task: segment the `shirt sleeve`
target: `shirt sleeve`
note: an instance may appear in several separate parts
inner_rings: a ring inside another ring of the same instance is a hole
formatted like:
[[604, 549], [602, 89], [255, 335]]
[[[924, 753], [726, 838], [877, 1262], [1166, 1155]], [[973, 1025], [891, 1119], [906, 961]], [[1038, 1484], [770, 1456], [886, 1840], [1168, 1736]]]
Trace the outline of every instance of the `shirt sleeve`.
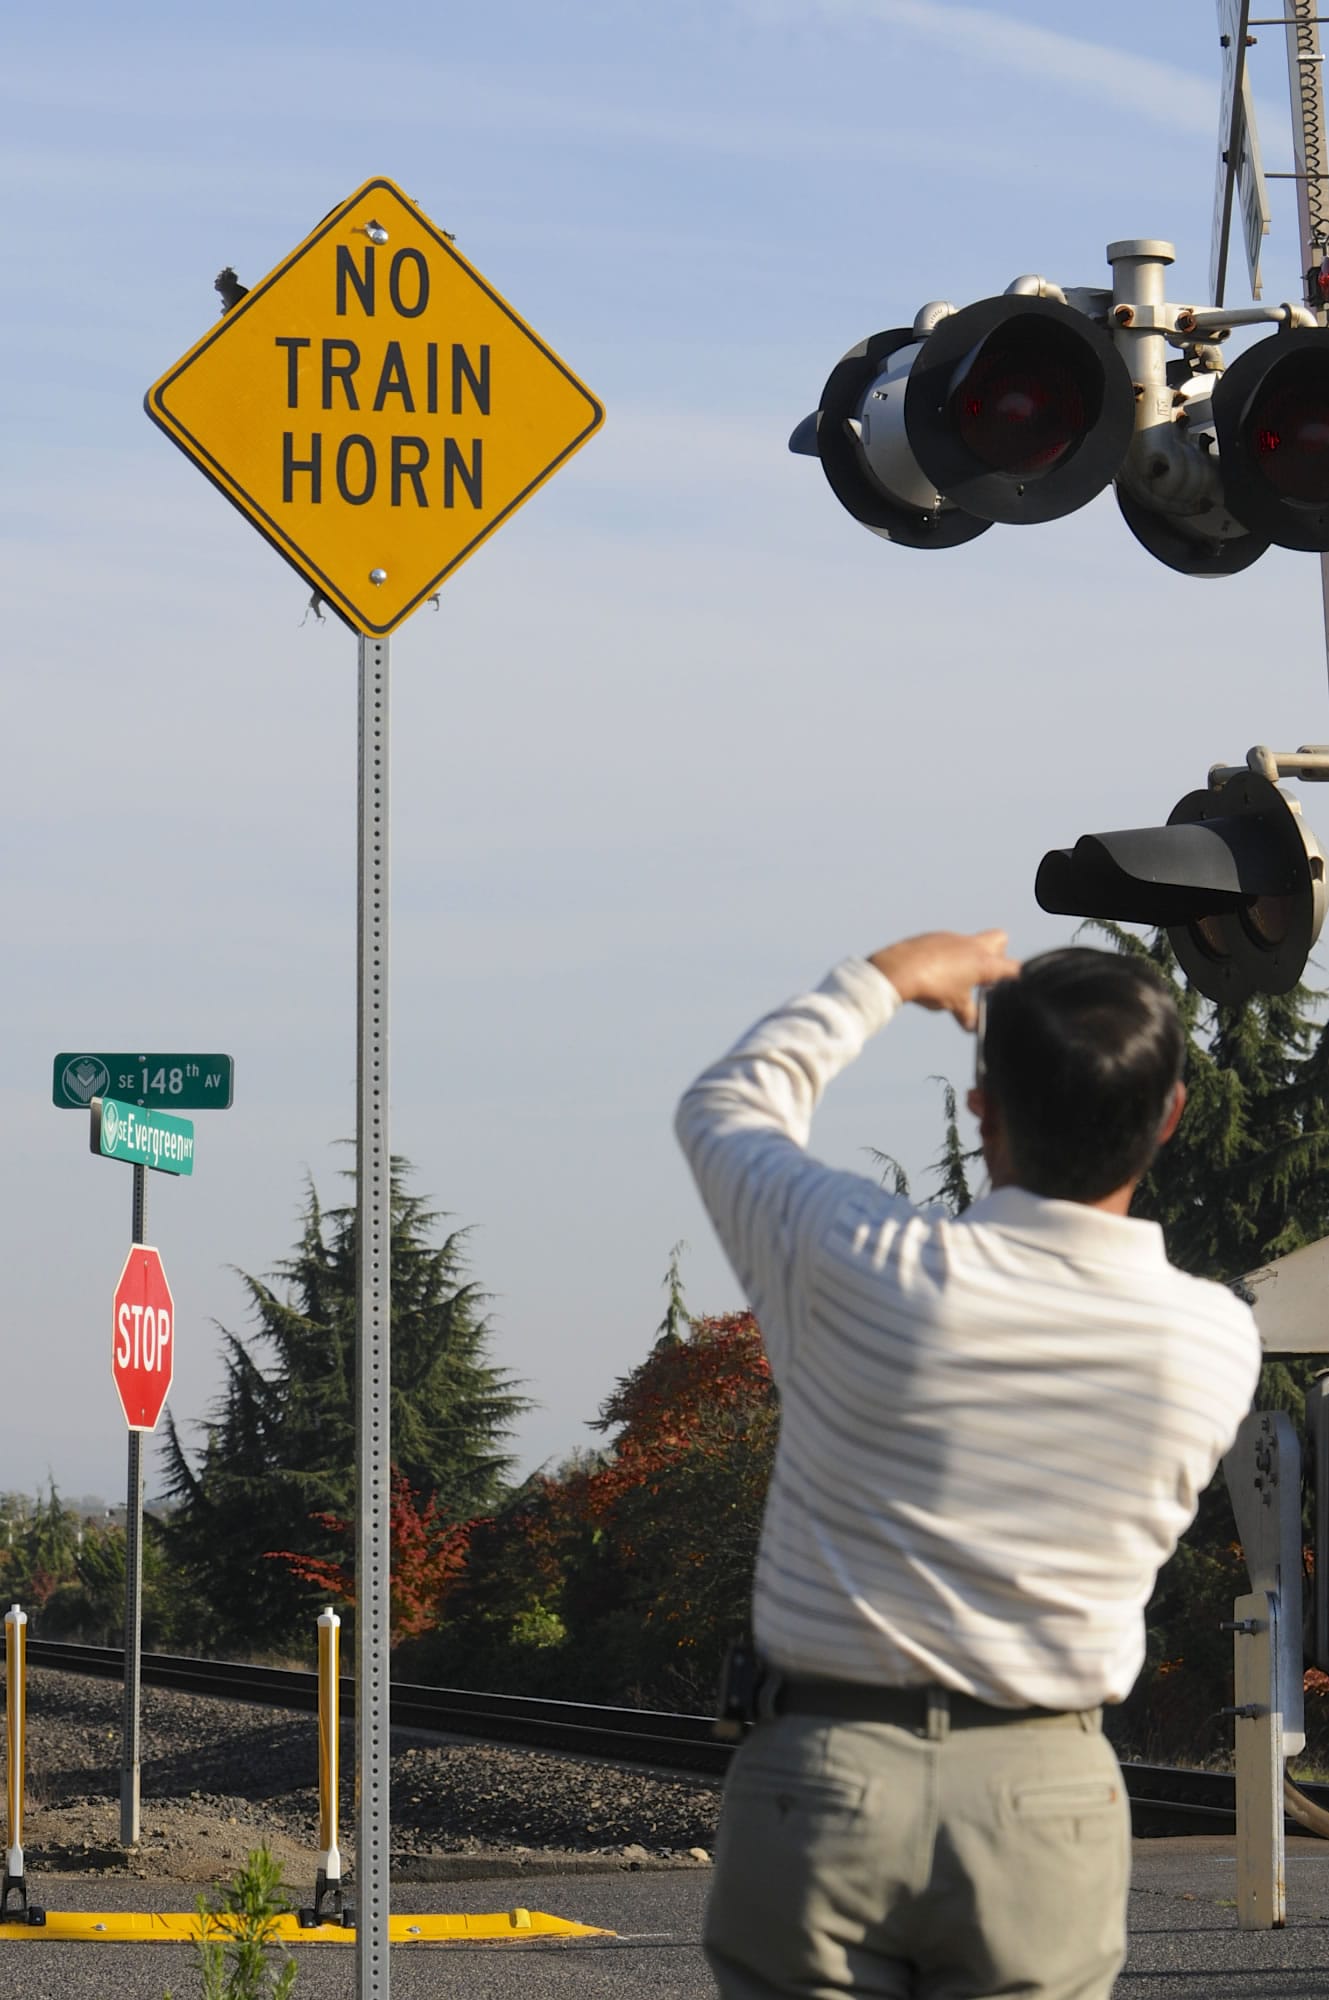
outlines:
[[849, 1182], [861, 1186], [861, 1179], [824, 1166], [805, 1152], [813, 1113], [827, 1085], [860, 1053], [866, 1041], [892, 1018], [902, 1002], [893, 984], [865, 959], [853, 957], [839, 963], [813, 992], [794, 999], [760, 1021], [725, 1056], [705, 1070], [681, 1098], [675, 1128], [715, 1231], [758, 1319], [771, 1363], [778, 1372], [792, 1342], [802, 1249], [817, 1240], [820, 1227]]

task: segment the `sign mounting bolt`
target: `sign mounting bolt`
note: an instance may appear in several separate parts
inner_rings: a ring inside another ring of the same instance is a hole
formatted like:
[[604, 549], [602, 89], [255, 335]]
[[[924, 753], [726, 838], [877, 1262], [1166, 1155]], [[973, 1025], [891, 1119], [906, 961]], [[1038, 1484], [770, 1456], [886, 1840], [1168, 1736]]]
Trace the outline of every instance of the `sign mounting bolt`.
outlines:
[[363, 233], [367, 235], [371, 241], [377, 244], [386, 243], [389, 239], [389, 234], [386, 228], [372, 218], [364, 227]]
[[379, 566], [369, 572], [369, 580], [376, 587], [381, 587], [387, 580], [387, 571]]

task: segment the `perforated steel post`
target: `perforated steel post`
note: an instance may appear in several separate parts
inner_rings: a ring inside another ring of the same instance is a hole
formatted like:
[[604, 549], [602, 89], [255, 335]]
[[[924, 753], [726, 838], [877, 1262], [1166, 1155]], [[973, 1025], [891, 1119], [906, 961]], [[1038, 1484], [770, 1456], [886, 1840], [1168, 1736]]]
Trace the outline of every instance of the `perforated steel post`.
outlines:
[[356, 1733], [359, 1788], [355, 1874], [357, 1913], [357, 2000], [386, 2000], [388, 1985], [390, 1714], [389, 1710], [390, 1294], [391, 1213], [388, 1062], [389, 808], [389, 645], [386, 638], [359, 639], [358, 1055], [357, 1156], [357, 1442]]
[[[142, 1432], [131, 1428], [128, 1434], [125, 1569], [124, 1676], [122, 1736], [120, 1837], [122, 1846], [135, 1847], [140, 1841], [140, 1657], [141, 1653], [143, 1476]], [[146, 1218], [146, 1166], [133, 1164], [131, 1242], [137, 1244], [145, 1242]]]

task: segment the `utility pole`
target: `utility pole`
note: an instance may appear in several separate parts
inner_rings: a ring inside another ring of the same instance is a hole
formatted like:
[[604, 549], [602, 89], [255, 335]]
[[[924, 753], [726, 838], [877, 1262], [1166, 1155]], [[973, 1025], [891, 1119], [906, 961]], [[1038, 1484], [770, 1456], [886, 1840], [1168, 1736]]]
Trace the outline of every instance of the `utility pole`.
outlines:
[[[1304, 274], [1306, 302], [1322, 326], [1329, 322], [1329, 273], [1323, 269], [1329, 257], [1329, 150], [1326, 144], [1322, 69], [1316, 0], [1286, 0], [1281, 20], [1285, 28], [1298, 217], [1300, 268]], [[1326, 663], [1329, 672], [1329, 553], [1320, 554], [1322, 605], [1326, 638]]]

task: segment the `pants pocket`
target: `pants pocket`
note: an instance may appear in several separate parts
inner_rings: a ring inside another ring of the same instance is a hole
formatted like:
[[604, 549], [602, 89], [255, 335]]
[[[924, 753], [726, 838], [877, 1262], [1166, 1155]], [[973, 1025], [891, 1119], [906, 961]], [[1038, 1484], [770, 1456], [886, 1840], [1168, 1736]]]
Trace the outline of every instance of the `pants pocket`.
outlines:
[[1061, 1838], [1076, 1840], [1111, 1839], [1120, 1826], [1123, 1791], [1120, 1779], [1073, 1777], [1060, 1780], [1044, 1780], [1011, 1786], [1008, 1805], [1012, 1819], [1019, 1825], [1030, 1828], [1044, 1826]]
[[840, 1774], [768, 1765], [745, 1767], [742, 1758], [736, 1761], [724, 1790], [725, 1811], [767, 1811], [782, 1820], [822, 1821], [855, 1818], [862, 1810], [867, 1788], [865, 1783]]
[[[800, 1742], [778, 1723], [769, 1733], [760, 1726], [733, 1762], [725, 1788], [702, 1943], [723, 2000], [780, 2000], [855, 1991], [851, 1967], [866, 1935], [882, 1913], [874, 1882], [880, 1871], [881, 1786], [828, 1749], [825, 1730]], [[898, 1989], [881, 1984], [883, 2000]]]

